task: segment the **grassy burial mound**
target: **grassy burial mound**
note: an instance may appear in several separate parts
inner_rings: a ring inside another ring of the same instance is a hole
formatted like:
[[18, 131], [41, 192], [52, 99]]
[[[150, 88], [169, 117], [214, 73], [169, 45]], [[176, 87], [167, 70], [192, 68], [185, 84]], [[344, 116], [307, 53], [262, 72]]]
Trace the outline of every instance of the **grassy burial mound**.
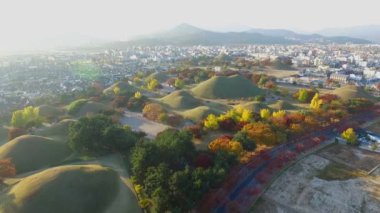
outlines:
[[215, 114], [219, 114], [216, 111], [211, 109], [210, 107], [206, 106], [200, 106], [193, 109], [187, 110], [180, 113], [185, 119], [187, 119], [191, 120], [195, 122], [200, 121], [205, 118], [211, 113]]
[[296, 109], [296, 107], [289, 103], [283, 100], [279, 100], [274, 103], [267, 106], [273, 110], [292, 110]]
[[[104, 212], [113, 201], [118, 194], [120, 186], [120, 178], [117, 172], [109, 168], [98, 165], [71, 165], [67, 166], [61, 166], [48, 169], [25, 178], [11, 188], [7, 194], [0, 195], [3, 203], [0, 206], [0, 212], [16, 213], [79, 213], [86, 212], [97, 213]], [[117, 212], [126, 212], [126, 209], [121, 209]]]
[[151, 74], [147, 77], [146, 76], [146, 80], [156, 79], [158, 82], [163, 83], [165, 82], [170, 78], [168, 74], [163, 72], [155, 72]]
[[189, 109], [194, 108], [202, 104], [200, 100], [193, 97], [189, 92], [182, 90], [179, 91], [175, 91], [168, 95], [160, 99], [161, 102], [166, 105], [174, 109]]
[[15, 164], [17, 173], [19, 174], [30, 171], [36, 170], [44, 167], [62, 162], [71, 152], [66, 144], [60, 143], [48, 138], [43, 137], [39, 136], [29, 135], [23, 135], [12, 140], [6, 143], [0, 147], [0, 159], [5, 159], [10, 158], [13, 163]]
[[45, 127], [41, 129], [36, 131], [35, 134], [38, 135], [55, 139], [59, 141], [63, 141], [64, 142], [68, 139], [69, 127], [70, 124], [75, 122], [75, 120], [73, 119], [65, 119], [57, 123], [50, 125], [52, 126]]
[[266, 105], [265, 105], [260, 102], [254, 101], [250, 101], [252, 102], [247, 102], [236, 106], [240, 106], [245, 109], [251, 110], [253, 112], [260, 112], [261, 109], [266, 108], [267, 108]]
[[234, 75], [229, 77], [223, 76], [215, 76], [210, 79], [205, 81], [201, 83], [197, 86], [192, 89], [192, 91], [196, 96], [204, 98], [213, 99], [236, 99], [240, 98], [251, 97], [264, 94], [264, 91], [256, 86], [249, 80], [242, 76], [238, 75]]
[[98, 102], [90, 101], [86, 99], [79, 99], [75, 101], [74, 101], [71, 103], [66, 107], [70, 115], [79, 116], [84, 116], [88, 114], [95, 114], [100, 112], [101, 111], [108, 110], [111, 108], [105, 104]]
[[104, 90], [103, 91], [104, 94], [107, 95], [114, 95], [114, 88], [118, 87], [120, 90], [120, 94], [131, 93], [133, 93], [137, 91], [135, 87], [126, 82], [119, 82], [112, 85]]
[[63, 115], [63, 110], [60, 109], [52, 106], [46, 105], [42, 105], [38, 107], [39, 113], [39, 115], [45, 118], [51, 119], [53, 118], [57, 118], [62, 115]]
[[0, 126], [0, 146], [7, 141], [8, 137], [8, 130], [5, 128]]
[[373, 99], [374, 98], [363, 89], [363, 88], [355, 86], [356, 85], [345, 85], [345, 86], [338, 88], [333, 91], [333, 95], [334, 94], [340, 97], [341, 99], [346, 100], [352, 99], [359, 98]]
[[79, 116], [84, 116], [88, 114], [95, 114], [101, 112], [101, 111], [110, 110], [111, 108], [105, 104], [98, 102], [88, 101], [90, 102], [85, 103], [78, 111], [76, 115]]

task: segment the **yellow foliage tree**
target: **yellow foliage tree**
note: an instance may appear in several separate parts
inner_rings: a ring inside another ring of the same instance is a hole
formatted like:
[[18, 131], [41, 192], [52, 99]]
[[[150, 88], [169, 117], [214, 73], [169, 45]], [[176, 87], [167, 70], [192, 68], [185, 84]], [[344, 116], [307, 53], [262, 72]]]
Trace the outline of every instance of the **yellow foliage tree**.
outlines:
[[120, 87], [117, 86], [113, 88], [113, 91], [115, 95], [119, 95], [121, 90]]
[[260, 112], [260, 117], [265, 120], [270, 118], [270, 116], [271, 114], [269, 109], [261, 109]]
[[281, 118], [285, 117], [286, 113], [284, 110], [280, 110], [276, 112], [273, 112], [272, 117], [275, 118]]
[[357, 137], [355, 132], [354, 132], [353, 128], [350, 128], [346, 129], [346, 130], [342, 132], [341, 137], [347, 141], [349, 143], [353, 145], [356, 145], [358, 141], [357, 142]]
[[11, 124], [12, 126], [22, 128], [28, 125], [38, 125], [42, 122], [42, 118], [39, 115], [39, 110], [37, 107], [29, 106], [22, 110], [18, 110], [12, 113]]
[[207, 118], [204, 121], [204, 127], [207, 129], [215, 130], [219, 128], [218, 119], [214, 114], [209, 114]]
[[252, 112], [250, 110], [246, 109], [244, 109], [241, 114], [240, 121], [241, 122], [249, 122], [252, 118]]
[[153, 79], [150, 80], [147, 85], [147, 89], [152, 91], [156, 89], [159, 84], [157, 80], [153, 78]]
[[134, 98], [139, 99], [141, 99], [142, 95], [139, 91], [135, 92], [134, 97]]
[[311, 101], [310, 106], [310, 108], [316, 110], [320, 109], [321, 104], [322, 106], [323, 100], [319, 99], [319, 95], [320, 94], [316, 93]]

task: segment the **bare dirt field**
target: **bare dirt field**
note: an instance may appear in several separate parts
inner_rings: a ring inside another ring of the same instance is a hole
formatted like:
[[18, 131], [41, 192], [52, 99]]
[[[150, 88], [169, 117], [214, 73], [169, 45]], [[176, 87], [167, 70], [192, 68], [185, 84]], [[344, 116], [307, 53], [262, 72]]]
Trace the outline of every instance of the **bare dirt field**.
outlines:
[[332, 212], [337, 213], [342, 212], [380, 212], [380, 172], [376, 171], [369, 176], [366, 171], [370, 170], [373, 165], [380, 163], [380, 155], [375, 153], [357, 149], [352, 147], [341, 145], [335, 145], [309, 156], [297, 163], [286, 171], [274, 182], [257, 203], [252, 210], [252, 212], [284, 213], [291, 212]]

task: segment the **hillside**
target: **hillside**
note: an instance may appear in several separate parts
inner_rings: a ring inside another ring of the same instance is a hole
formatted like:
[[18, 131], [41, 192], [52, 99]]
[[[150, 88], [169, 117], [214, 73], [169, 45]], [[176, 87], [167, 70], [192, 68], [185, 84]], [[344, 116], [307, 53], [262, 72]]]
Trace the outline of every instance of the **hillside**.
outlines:
[[203, 82], [198, 85], [191, 90], [196, 96], [204, 98], [215, 99], [236, 99], [246, 97], [253, 97], [257, 95], [261, 95], [264, 94], [264, 91], [256, 86], [249, 80], [242, 76], [238, 75], [237, 75], [227, 77], [223, 76], [215, 76], [210, 79]]
[[364, 91], [364, 89], [360, 87], [354, 86], [356, 85], [346, 85], [339, 88], [335, 89], [332, 93], [338, 96], [344, 100], [347, 100], [357, 98], [362, 98], [373, 99], [373, 97], [371, 95]]
[[[182, 24], [172, 29], [164, 32], [141, 37], [128, 41], [123, 41], [111, 43], [105, 46], [108, 48], [121, 48], [129, 46], [136, 46], [174, 45], [217, 45], [262, 44], [298, 44], [311, 42], [322, 43], [344, 43], [348, 42], [361, 44], [366, 43], [370, 43], [368, 40], [346, 37], [327, 37], [315, 34], [309, 35], [300, 35], [287, 30], [277, 30], [282, 33], [269, 32], [270, 30], [262, 31], [264, 30], [256, 31], [252, 30], [243, 32], [216, 32], [202, 29], [186, 24]], [[289, 31], [293, 36], [289, 38]], [[297, 39], [295, 39], [295, 35], [297, 35]]]
[[[88, 212], [97, 213], [104, 212], [118, 194], [120, 182], [119, 175], [112, 169], [98, 165], [70, 165], [51, 168], [24, 178], [18, 183], [10, 189], [8, 193], [0, 194], [0, 198], [2, 201], [2, 205], [0, 205], [0, 212], [15, 213], [17, 212], [22, 213], [73, 213]], [[127, 209], [119, 209], [117, 212], [127, 211]]]
[[6, 143], [0, 147], [0, 159], [10, 158], [13, 163], [15, 164], [17, 173], [20, 174], [26, 172], [31, 171], [42, 168], [52, 165], [56, 164], [64, 160], [71, 152], [65, 144], [59, 143], [51, 139], [39, 136], [29, 135], [23, 135], [12, 140]]
[[380, 25], [369, 25], [365, 26], [359, 26], [343, 28], [330, 28], [321, 30], [317, 33], [328, 36], [336, 36], [338, 35], [343, 36], [347, 36], [359, 38], [369, 40], [376, 43], [380, 43]]
[[194, 108], [200, 105], [201, 103], [201, 101], [193, 97], [189, 92], [182, 90], [178, 91], [173, 92], [166, 96], [160, 99], [161, 102], [166, 105], [174, 109], [189, 109]]

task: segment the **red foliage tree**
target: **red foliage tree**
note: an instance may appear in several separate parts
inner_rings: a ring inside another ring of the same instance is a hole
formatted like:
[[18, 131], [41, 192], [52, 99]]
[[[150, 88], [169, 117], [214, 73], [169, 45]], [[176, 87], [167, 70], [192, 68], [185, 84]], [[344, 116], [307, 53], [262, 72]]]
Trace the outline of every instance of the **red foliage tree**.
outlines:
[[207, 168], [211, 167], [213, 163], [212, 158], [209, 154], [203, 153], [199, 154], [194, 160], [194, 165], [197, 167]]
[[16, 175], [16, 170], [15, 166], [11, 161], [9, 158], [7, 159], [0, 160], [0, 181], [2, 178], [13, 177]]
[[227, 118], [218, 122], [219, 124], [220, 129], [224, 130], [225, 131], [232, 131], [236, 130], [237, 125], [235, 121], [231, 118]]

